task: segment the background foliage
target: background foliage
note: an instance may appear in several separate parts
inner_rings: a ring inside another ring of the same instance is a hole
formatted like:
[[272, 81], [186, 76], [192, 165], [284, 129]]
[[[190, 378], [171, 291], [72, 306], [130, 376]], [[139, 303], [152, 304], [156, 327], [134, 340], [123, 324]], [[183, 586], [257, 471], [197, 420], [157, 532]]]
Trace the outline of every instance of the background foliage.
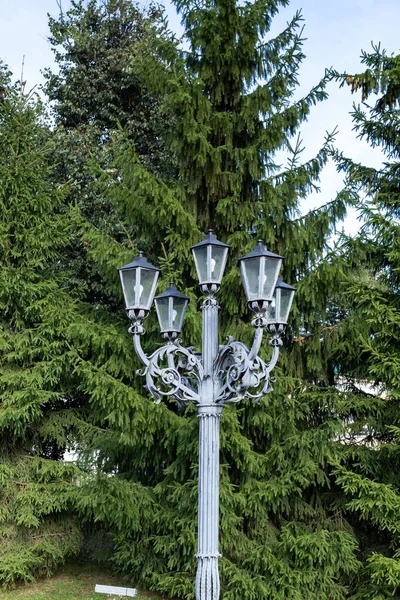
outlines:
[[[221, 565], [224, 600], [390, 598], [399, 593], [398, 525], [399, 521], [398, 294], [398, 59], [377, 51], [363, 57], [368, 71], [357, 75], [330, 72], [304, 97], [294, 101], [303, 54], [300, 13], [272, 40], [269, 35], [272, 20], [286, 0], [262, 1], [238, 5], [234, 0], [218, 0], [203, 6], [186, 0], [176, 4], [182, 15], [188, 50], [182, 50], [156, 8], [143, 12], [126, 0], [74, 2], [70, 11], [49, 22], [59, 73], [47, 75], [47, 92], [53, 103], [53, 126], [44, 125], [39, 106], [18, 95], [4, 76], [2, 115], [2, 240], [5, 259], [2, 265], [0, 373], [3, 482], [9, 502], [2, 514], [4, 553], [0, 575], [8, 583], [45, 572], [81, 546], [76, 514], [90, 538], [93, 554], [109, 561], [140, 583], [172, 597], [193, 598], [196, 540], [197, 467], [197, 419], [193, 406], [179, 412], [174, 402], [154, 406], [135, 373], [138, 364], [129, 338], [116, 269], [142, 249], [163, 269], [161, 288], [172, 278], [191, 299], [184, 329], [184, 341], [201, 346], [199, 299], [189, 248], [211, 224], [219, 238], [231, 245], [230, 259], [221, 291], [221, 343], [229, 333], [250, 344], [252, 333], [235, 263], [261, 237], [270, 249], [286, 256], [283, 277], [298, 288], [273, 391], [256, 408], [249, 402], [224, 409], [221, 439]], [[373, 90], [380, 94], [375, 107], [354, 107], [354, 123], [360, 134], [386, 151], [389, 161], [378, 171], [363, 167], [334, 150], [334, 135], [328, 134], [315, 158], [302, 163], [300, 128], [315, 103], [324, 100], [330, 78], [348, 85], [366, 101]], [[301, 215], [301, 201], [318, 186], [320, 172], [331, 156], [346, 175], [345, 189], [320, 209]], [[358, 203], [365, 222], [357, 239], [330, 240], [348, 205]], [[146, 323], [148, 350], [160, 344], [153, 314]], [[65, 465], [62, 460], [66, 447], [79, 452], [78, 466]]]
[[2, 69], [3, 91], [0, 106], [0, 239], [1, 248], [0, 285], [0, 429], [0, 480], [0, 578], [6, 585], [20, 579], [30, 580], [39, 575], [47, 574], [68, 556], [79, 553], [82, 537], [76, 514], [71, 513], [77, 491], [76, 483], [77, 467], [62, 462], [64, 452], [69, 443], [70, 422], [64, 417], [74, 404], [70, 393], [73, 386], [73, 356], [63, 332], [74, 308], [74, 299], [65, 292], [66, 273], [57, 268], [58, 258], [68, 239], [68, 221], [60, 210], [63, 200], [63, 188], [51, 181], [49, 161], [52, 145], [47, 128], [41, 124], [41, 106], [33, 99], [27, 98], [10, 84], [8, 72]]

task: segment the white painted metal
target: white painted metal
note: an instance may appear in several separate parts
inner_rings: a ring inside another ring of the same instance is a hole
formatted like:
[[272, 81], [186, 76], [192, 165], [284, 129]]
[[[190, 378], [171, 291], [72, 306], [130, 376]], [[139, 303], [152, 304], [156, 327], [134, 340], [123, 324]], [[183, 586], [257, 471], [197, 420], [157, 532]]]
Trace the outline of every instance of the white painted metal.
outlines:
[[121, 598], [128, 597], [137, 597], [137, 590], [133, 588], [120, 587], [114, 586], [107, 586], [96, 584], [95, 587], [95, 593], [98, 593], [112, 595], [116, 595]]

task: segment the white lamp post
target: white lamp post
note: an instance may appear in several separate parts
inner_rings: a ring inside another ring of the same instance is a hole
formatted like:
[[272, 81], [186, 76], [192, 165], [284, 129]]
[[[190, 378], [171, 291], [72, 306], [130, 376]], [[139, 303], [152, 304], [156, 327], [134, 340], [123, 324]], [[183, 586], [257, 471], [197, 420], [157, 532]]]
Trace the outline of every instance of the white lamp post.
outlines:
[[[196, 579], [196, 600], [218, 600], [220, 592], [218, 567], [219, 479], [219, 440], [220, 418], [225, 402], [238, 402], [248, 396], [256, 401], [271, 390], [270, 374], [276, 363], [295, 289], [278, 279], [283, 257], [270, 252], [259, 241], [252, 252], [240, 259], [241, 274], [249, 306], [255, 314], [252, 324], [255, 329], [253, 346], [249, 349], [242, 343], [230, 337], [226, 346], [218, 346], [218, 305], [215, 297], [220, 285], [227, 259], [229, 246], [219, 241], [210, 229], [204, 240], [192, 247], [201, 290], [206, 297], [202, 307], [203, 330], [201, 356], [196, 355], [191, 348], [181, 347], [178, 335], [181, 330], [188, 299], [171, 284], [167, 291], [157, 296], [155, 302], [162, 335], [168, 340], [166, 345], [158, 349], [149, 357], [142, 350], [140, 338], [144, 332], [142, 322], [147, 315], [154, 296], [159, 270], [148, 263], [141, 255], [132, 263], [121, 268], [120, 273], [128, 314], [132, 321], [131, 331], [136, 351], [145, 368], [140, 374], [146, 376], [146, 387], [159, 403], [162, 396], [174, 397], [180, 405], [190, 401], [197, 406], [199, 419], [199, 445], [198, 560]], [[263, 331], [266, 327], [271, 336], [268, 344], [273, 347], [270, 363], [264, 363], [258, 355], [261, 346]]]

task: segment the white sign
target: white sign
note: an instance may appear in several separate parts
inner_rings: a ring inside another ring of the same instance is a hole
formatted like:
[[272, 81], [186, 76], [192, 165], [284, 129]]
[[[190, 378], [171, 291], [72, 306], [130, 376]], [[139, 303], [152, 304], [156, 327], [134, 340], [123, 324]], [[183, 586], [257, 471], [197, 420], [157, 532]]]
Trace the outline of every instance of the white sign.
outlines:
[[135, 597], [137, 594], [137, 590], [133, 588], [129, 588], [112, 586], [108, 586], [100, 585], [96, 584], [95, 588], [95, 592], [105, 594], [112, 595], [116, 595], [120, 597]]

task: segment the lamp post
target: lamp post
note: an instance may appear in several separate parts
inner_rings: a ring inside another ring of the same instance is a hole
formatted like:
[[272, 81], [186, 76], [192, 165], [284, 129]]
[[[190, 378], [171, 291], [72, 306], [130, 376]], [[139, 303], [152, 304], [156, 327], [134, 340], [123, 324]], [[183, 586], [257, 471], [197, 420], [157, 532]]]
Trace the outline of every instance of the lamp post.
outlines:
[[[163, 396], [175, 398], [182, 407], [189, 401], [197, 406], [199, 421], [198, 539], [196, 586], [196, 600], [218, 600], [220, 591], [218, 567], [219, 491], [219, 437], [220, 421], [223, 405], [228, 402], [238, 402], [247, 396], [256, 401], [271, 390], [270, 374], [276, 364], [295, 289], [278, 278], [283, 258], [271, 252], [259, 241], [252, 252], [240, 259], [241, 275], [250, 310], [256, 314], [251, 323], [255, 330], [253, 343], [250, 349], [230, 336], [226, 345], [218, 346], [218, 306], [215, 296], [219, 289], [227, 259], [229, 246], [219, 241], [210, 229], [204, 240], [192, 247], [200, 288], [205, 297], [202, 308], [202, 352], [199, 357], [192, 349], [181, 346], [179, 335], [189, 299], [178, 292], [172, 283], [166, 291], [155, 298], [156, 310], [162, 334], [167, 343], [148, 357], [142, 349], [140, 339], [144, 332], [143, 321], [149, 311], [154, 297], [159, 271], [141, 255], [131, 263], [119, 269], [128, 315], [133, 323], [128, 331], [132, 334], [136, 352], [145, 368], [137, 373], [146, 377], [146, 386], [158, 404]], [[264, 329], [270, 334], [269, 345], [273, 348], [270, 362], [266, 363], [258, 356]]]

